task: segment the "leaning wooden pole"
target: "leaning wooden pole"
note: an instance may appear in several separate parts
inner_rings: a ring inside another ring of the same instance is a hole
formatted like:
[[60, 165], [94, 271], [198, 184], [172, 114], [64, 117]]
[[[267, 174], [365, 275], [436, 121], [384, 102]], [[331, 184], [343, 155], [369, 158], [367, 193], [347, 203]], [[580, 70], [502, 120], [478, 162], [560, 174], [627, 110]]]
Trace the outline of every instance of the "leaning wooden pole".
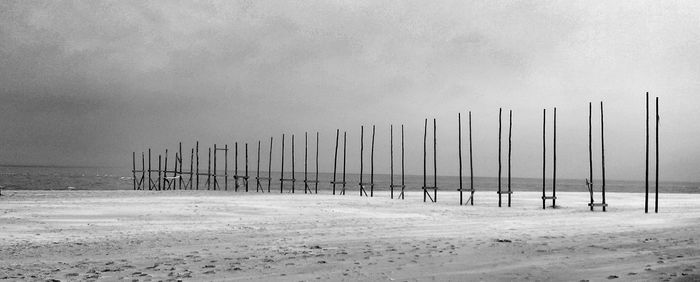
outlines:
[[458, 148], [459, 170], [459, 202], [460, 206], [463, 205], [463, 190], [462, 171], [462, 152], [461, 131], [461, 115], [462, 114], [458, 113]]
[[645, 156], [646, 156], [645, 163], [645, 213], [648, 213], [649, 189], [649, 94], [650, 93], [646, 92], [646, 148], [645, 146], [646, 151]]
[[361, 126], [360, 146], [361, 146], [360, 151], [360, 165], [359, 184], [359, 195], [363, 197], [363, 184], [364, 186], [363, 179], [363, 155], [364, 157], [363, 150], [364, 148], [363, 143], [364, 145], [363, 138], [363, 126]]
[[270, 140], [269, 153], [268, 168], [267, 187], [268, 193], [272, 192], [271, 191], [271, 183], [272, 181], [271, 174], [273, 147], [273, 137], [271, 137]]
[[603, 104], [602, 100], [600, 104], [601, 124], [601, 147], [602, 179], [602, 209], [605, 213], [606, 209], [606, 197], [605, 192], [606, 184], [605, 165], [604, 134], [604, 121], [603, 108]]
[[135, 152], [136, 151], [132, 152], [132, 170], [133, 186], [133, 190], [137, 190], [136, 181], [136, 165], [135, 156]]
[[333, 176], [333, 180], [331, 184], [332, 186], [332, 194], [335, 195], [336, 191], [336, 183], [337, 161], [338, 155], [339, 135], [339, 129], [337, 129], [336, 133], [335, 150], [334, 157]]
[[656, 116], [655, 121], [656, 119], [655, 140], [655, 155], [656, 153], [655, 160], [655, 213], [658, 213], [658, 207], [659, 185], [659, 119], [660, 121], [659, 114], [659, 99], [660, 98], [656, 97]]

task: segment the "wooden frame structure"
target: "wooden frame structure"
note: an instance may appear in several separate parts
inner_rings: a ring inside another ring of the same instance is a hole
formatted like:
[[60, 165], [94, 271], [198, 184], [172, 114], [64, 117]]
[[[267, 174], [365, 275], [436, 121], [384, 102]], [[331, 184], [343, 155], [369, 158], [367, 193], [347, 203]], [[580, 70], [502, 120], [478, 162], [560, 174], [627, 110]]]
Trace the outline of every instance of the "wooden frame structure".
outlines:
[[370, 183], [363, 182], [363, 178], [364, 174], [363, 172], [364, 146], [364, 126], [361, 126], [360, 147], [360, 163], [359, 186], [359, 190], [360, 196], [368, 196], [365, 187], [368, 186], [370, 187], [370, 197], [373, 197], [374, 183], [374, 173], [373, 175], [374, 167], [374, 149], [375, 131], [375, 127], [373, 124], [372, 129], [371, 156]]
[[393, 148], [393, 125], [390, 125], [390, 186], [390, 195], [392, 200], [394, 197], [394, 188], [401, 188], [400, 193], [397, 198], [401, 199], [405, 199], [405, 188], [406, 186], [404, 180], [405, 176], [404, 171], [405, 166], [404, 161], [404, 127], [402, 123], [401, 128], [401, 185], [394, 185], [394, 171]]
[[473, 206], [474, 193], [475, 191], [473, 183], [473, 170], [472, 147], [471, 120], [471, 111], [469, 111], [469, 147], [470, 169], [470, 189], [464, 189], [463, 186], [462, 163], [462, 137], [461, 126], [461, 113], [458, 113], [458, 138], [459, 170], [459, 188], [460, 200], [459, 204], [463, 206], [463, 192], [466, 191], [470, 193], [469, 198], [465, 201]]
[[314, 183], [314, 188], [315, 194], [318, 194], [318, 185], [319, 181], [318, 178], [318, 174], [319, 168], [318, 170], [319, 142], [319, 134], [320, 133], [316, 132], [316, 144], [315, 167], [315, 180], [309, 180], [307, 176], [308, 174], [308, 135], [305, 131], [305, 139], [304, 174], [304, 193], [307, 194], [307, 192], [312, 195], [312, 190], [308, 183]]
[[295, 147], [295, 141], [294, 134], [292, 134], [291, 139], [291, 178], [284, 178], [284, 148], [285, 136], [283, 133], [282, 137], [281, 150], [281, 161], [280, 184], [280, 193], [283, 193], [284, 189], [284, 182], [291, 182], [291, 188], [290, 192], [293, 193], [295, 192], [295, 181], [296, 183], [295, 174], [295, 155], [294, 151]]
[[[430, 198], [431, 202], [436, 203], [437, 201], [437, 193], [438, 189], [437, 180], [437, 164], [436, 125], [436, 118], [433, 119], [433, 152], [434, 170], [433, 177], [434, 179], [433, 186], [427, 186], [427, 130], [428, 126], [427, 123], [428, 119], [426, 117], [424, 127], [423, 166], [423, 187], [422, 185], [424, 202], [426, 202], [427, 198]], [[434, 195], [430, 196], [428, 190], [432, 190]]]
[[605, 169], [604, 146], [604, 130], [603, 107], [603, 103], [601, 100], [600, 104], [601, 124], [601, 145], [602, 167], [602, 187], [601, 185], [602, 203], [594, 203], [594, 192], [593, 173], [592, 150], [592, 103], [589, 102], [589, 164], [590, 180], [586, 178], [586, 182], [590, 195], [590, 201], [587, 205], [590, 207], [590, 211], [594, 211], [594, 207], [601, 207], [603, 212], [605, 212], [607, 208], [608, 204], [606, 203], [605, 190]]
[[347, 136], [347, 132], [344, 131], [343, 146], [343, 164], [342, 177], [342, 181], [338, 182], [336, 177], [337, 173], [338, 146], [339, 144], [339, 129], [336, 130], [336, 137], [334, 159], [333, 179], [330, 183], [332, 187], [332, 194], [335, 195], [336, 193], [336, 185], [341, 185], [341, 190], [338, 195], [345, 195], [346, 185], [346, 162]]
[[509, 140], [508, 149], [508, 160], [507, 167], [508, 165], [507, 187], [506, 191], [502, 190], [501, 180], [502, 170], [502, 161], [501, 152], [502, 150], [501, 139], [502, 129], [501, 131], [502, 123], [502, 108], [499, 108], [499, 119], [498, 142], [498, 189], [496, 193], [498, 194], [498, 207], [502, 207], [502, 194], [507, 194], [507, 206], [511, 207], [512, 190], [511, 189], [511, 164], [512, 124], [512, 110], [509, 111], [509, 133], [508, 142]]
[[257, 157], [257, 171], [255, 179], [256, 179], [256, 192], [263, 192], [265, 191], [261, 183], [261, 180], [267, 180], [267, 187], [268, 193], [270, 192], [271, 182], [271, 173], [272, 155], [272, 151], [273, 139], [271, 136], [270, 141], [269, 157], [268, 166], [268, 177], [260, 177], [260, 153], [261, 143], [260, 139], [258, 142]]
[[[145, 177], [146, 173], [145, 164], [145, 157], [143, 151], [141, 155], [142, 157], [142, 166], [141, 170], [136, 170], [136, 157], [135, 152], [132, 152], [132, 172], [133, 186], [133, 190], [145, 190]], [[141, 175], [137, 181], [136, 173], [141, 173]]]
[[542, 135], [543, 133], [542, 142], [543, 155], [542, 180], [542, 209], [546, 209], [546, 200], [552, 200], [552, 208], [556, 208], [556, 146], [556, 107], [554, 107], [553, 112], [553, 175], [552, 182], [552, 196], [546, 196], [546, 177], [545, 179], [546, 172], [546, 109], [543, 109], [543, 120]]

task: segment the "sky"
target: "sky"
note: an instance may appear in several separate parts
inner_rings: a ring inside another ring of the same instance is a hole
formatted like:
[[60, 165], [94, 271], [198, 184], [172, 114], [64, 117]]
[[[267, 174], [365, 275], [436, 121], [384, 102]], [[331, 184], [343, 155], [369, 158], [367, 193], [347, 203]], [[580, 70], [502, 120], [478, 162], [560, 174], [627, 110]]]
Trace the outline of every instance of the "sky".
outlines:
[[[348, 171], [359, 172], [360, 126], [365, 125], [365, 162], [368, 167], [371, 125], [376, 125], [375, 172], [389, 172], [389, 125], [395, 124], [395, 151], [399, 145], [398, 126], [405, 125], [406, 173], [422, 173], [423, 122], [427, 118], [437, 120], [438, 175], [458, 174], [457, 113], [462, 115], [464, 159], [468, 160], [467, 113], [472, 112], [474, 175], [496, 177], [498, 165], [498, 111], [503, 108], [503, 162], [507, 158], [508, 111], [513, 110], [512, 143], [512, 176], [517, 177], [542, 177], [542, 110], [547, 109], [546, 133], [547, 175], [551, 175], [552, 143], [552, 108], [557, 107], [557, 176], [583, 180], [588, 174], [588, 102], [593, 102], [594, 177], [600, 177], [600, 101], [604, 101], [606, 174], [609, 179], [642, 180], [645, 174], [645, 92], [660, 99], [660, 171], [662, 180], [700, 181], [700, 38], [700, 2], [696, 1], [5, 1], [0, 1], [0, 164], [91, 166], [131, 166], [131, 152], [174, 150], [181, 141], [186, 152], [199, 140], [202, 153], [215, 144], [249, 143], [253, 163], [258, 140], [263, 140], [265, 156], [270, 136], [275, 138], [273, 170], [278, 170], [281, 134], [295, 135], [297, 168], [303, 167], [303, 132], [320, 133], [320, 171], [331, 172], [336, 128], [348, 133]], [[654, 121], [651, 117], [652, 169], [654, 158]]]

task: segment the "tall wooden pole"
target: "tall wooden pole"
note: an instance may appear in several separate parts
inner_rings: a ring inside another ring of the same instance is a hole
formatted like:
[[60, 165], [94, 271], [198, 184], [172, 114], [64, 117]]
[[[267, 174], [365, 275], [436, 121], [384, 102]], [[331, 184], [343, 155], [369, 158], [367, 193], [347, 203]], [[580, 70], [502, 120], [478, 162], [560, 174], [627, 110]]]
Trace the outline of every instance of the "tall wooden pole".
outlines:
[[149, 189], [147, 190], [152, 190], [152, 186], [151, 165], [151, 148], [149, 148], [148, 151], [149, 160], [148, 161], [148, 185]]
[[273, 146], [273, 137], [271, 137], [270, 140], [269, 152], [268, 169], [268, 179], [267, 188], [269, 194], [271, 191], [271, 183], [272, 181], [271, 174]]
[[458, 113], [458, 145], [459, 167], [459, 195], [460, 201], [459, 199], [460, 206], [463, 205], [463, 194], [462, 167], [462, 159], [461, 128], [461, 113]]
[[375, 125], [373, 125], [372, 128], [372, 138], [371, 149], [370, 170], [370, 197], [373, 197], [374, 179], [374, 155], [375, 135]]
[[161, 173], [162, 169], [161, 167], [162, 157], [159, 153], [159, 157], [158, 174], [158, 189], [156, 190], [162, 190], [161, 185], [162, 181], [161, 180]]
[[557, 166], [556, 159], [556, 152], [557, 154], [556, 145], [556, 107], [554, 108], [553, 125], [553, 180], [552, 187], [553, 193], [552, 206], [556, 208], [556, 164]]
[[343, 170], [342, 177], [343, 189], [342, 194], [345, 195], [346, 175], [346, 162], [347, 142], [347, 133], [348, 132], [344, 131], [343, 150]]
[[646, 148], [645, 173], [645, 213], [648, 213], [648, 208], [649, 186], [649, 94], [650, 93], [646, 92], [646, 145], [645, 150]]
[[225, 167], [224, 168], [224, 173], [225, 191], [227, 191], [228, 185], [228, 146], [229, 145], [225, 144], [224, 153], [224, 163]]
[[281, 163], [280, 182], [280, 193], [283, 193], [284, 175], [284, 148], [285, 136], [283, 133], [282, 137], [281, 150]]
[[364, 145], [363, 138], [363, 126], [361, 126], [361, 130], [360, 143], [361, 147], [360, 154], [360, 167], [359, 184], [360, 186], [359, 193], [361, 197], [363, 194], [363, 155], [364, 157], [363, 150], [363, 143]]
[[471, 111], [469, 111], [469, 148], [470, 168], [470, 196], [471, 200], [470, 201], [472, 206], [474, 203], [474, 194], [475, 190], [474, 189], [473, 172], [473, 168], [472, 147], [472, 134]]
[[259, 139], [257, 149], [257, 161], [256, 180], [256, 192], [258, 192], [258, 189], [262, 188], [260, 185], [260, 179], [259, 181], [260, 175], [260, 154], [261, 142]]
[[238, 142], [235, 142], [234, 145], [234, 178], [235, 182], [234, 189], [237, 193], [239, 187], [239, 183], [238, 178], [239, 180], [238, 169]]
[[655, 213], [658, 213], [659, 180], [659, 99], [660, 98], [656, 97], [656, 115], [655, 144], [655, 155], [656, 153], [655, 162]]
[[211, 188], [211, 147], [209, 147], [208, 150], [208, 162], [207, 179], [207, 190], [210, 190]]
[[308, 160], [308, 132], [305, 132], [305, 142], [304, 161], [304, 191], [305, 195], [307, 193], [308, 185], [307, 171], [308, 165], [307, 166]]
[[319, 133], [317, 130], [316, 139], [316, 149], [315, 168], [315, 194], [319, 193], [318, 192], [318, 186], [319, 166], [318, 162], [319, 156]]
[[[213, 184], [212, 186], [214, 191], [215, 189], [216, 191], [218, 182], [217, 179], [217, 162], [216, 158], [217, 154], [217, 146], [218, 145], [214, 144], [213, 157]], [[166, 151], [166, 164], [167, 162], [167, 149]]]
[[188, 181], [189, 183], [189, 190], [191, 190], [193, 189], [192, 176], [193, 172], [194, 154], [194, 148], [191, 148], [190, 166], [189, 173], [190, 176]]
[[545, 209], [546, 205], [546, 189], [545, 191], [546, 185], [545, 177], [546, 167], [546, 141], [545, 137], [546, 125], [546, 109], [543, 109], [543, 124], [542, 139], [543, 143], [541, 144], [543, 145], [542, 150], [543, 148], [542, 157], [543, 155], [542, 162], [543, 162], [542, 167], [542, 208]]
[[133, 190], [137, 190], [136, 181], [136, 165], [135, 156], [135, 152], [132, 152], [132, 166]]
[[[145, 163], [145, 156], [143, 151], [142, 153], [142, 167], [141, 184], [141, 190], [145, 190], [145, 172], [146, 168]], [[191, 169], [190, 170], [191, 172]]]
[[401, 198], [404, 199], [405, 197], [404, 192], [405, 186], [404, 177], [405, 175], [404, 170], [405, 166], [404, 157], [404, 126], [402, 123], [401, 128], [401, 172], [402, 170], [401, 181], [402, 189]]
[[195, 173], [196, 179], [196, 190], [199, 190], [199, 152], [199, 143], [200, 142], [196, 141], [196, 175]]
[[393, 199], [394, 190], [394, 184], [393, 180], [394, 172], [393, 167], [394, 163], [393, 156], [393, 124], [391, 124], [390, 127], [390, 198]]
[[424, 128], [424, 133], [423, 160], [423, 195], [424, 201], [425, 203], [427, 199], [426, 195], [427, 191], [427, 168], [426, 170], [427, 162], [427, 118], [425, 119]]
[[434, 117], [433, 122], [433, 126], [434, 152], [434, 159], [433, 157], [434, 163], [434, 196], [433, 201], [437, 203], [437, 186], [438, 188], [437, 179], [437, 156], [436, 129], [436, 120]]
[[[165, 188], [166, 183], [170, 183], [165, 181], [167, 181], [166, 176], [167, 178], [167, 171], [168, 165], [167, 167], [168, 153], [168, 149], [166, 149], [165, 152], [164, 164], [163, 169], [163, 174], [162, 176], [163, 184], [162, 186], [164, 191], [166, 187]], [[170, 188], [168, 185], [168, 189]]]
[[605, 165], [604, 134], [604, 123], [603, 108], [603, 104], [602, 100], [600, 104], [601, 122], [601, 144], [602, 176], [602, 209], [605, 213], [606, 209], [606, 203], [605, 192], [606, 184]]
[[292, 193], [295, 193], [295, 135], [293, 134], [292, 133], [291, 142], [292, 140], [291, 145], [292, 161], [291, 170], [292, 174], [291, 175], [292, 189]]
[[508, 179], [507, 183], [508, 195], [508, 207], [511, 207], [511, 197], [512, 193], [511, 186], [511, 163], [512, 141], [512, 110], [509, 110], [509, 126], [508, 147]]
[[590, 210], [593, 211], [593, 205], [594, 201], [593, 194], [593, 176], [592, 155], [592, 104], [593, 103], [589, 102], [589, 169], [590, 175], [589, 173], [590, 180], [589, 184], [590, 196]]
[[178, 179], [178, 189], [181, 190], [182, 190], [182, 181], [183, 183], [182, 174], [182, 142], [179, 142], [179, 157], [178, 161], [180, 166], [179, 174], [180, 176]]
[[498, 141], [498, 206], [501, 207], [501, 201], [502, 203], [501, 196], [501, 191], [502, 193], [501, 186], [501, 120], [502, 110], [503, 109], [499, 108], [499, 120]]
[[335, 195], [336, 180], [337, 162], [338, 153], [339, 135], [339, 129], [337, 129], [336, 134], [335, 148], [334, 159], [333, 175], [332, 190], [332, 194]]
[[248, 144], [246, 141], [245, 146], [245, 191], [248, 192], [249, 190], [249, 182], [248, 159]]

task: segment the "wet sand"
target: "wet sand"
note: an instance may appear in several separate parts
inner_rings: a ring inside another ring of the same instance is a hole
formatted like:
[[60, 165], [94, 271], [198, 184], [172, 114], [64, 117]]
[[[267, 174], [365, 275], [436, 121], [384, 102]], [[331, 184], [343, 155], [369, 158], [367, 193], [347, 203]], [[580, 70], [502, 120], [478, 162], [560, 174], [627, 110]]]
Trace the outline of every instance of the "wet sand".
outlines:
[[265, 281], [362, 280], [433, 281], [514, 280], [589, 281], [662, 280], [694, 281], [700, 279], [700, 194], [661, 194], [661, 214], [643, 214], [643, 194], [607, 193], [608, 213], [588, 211], [588, 193], [568, 192], [558, 193], [560, 208], [541, 210], [540, 192], [515, 192], [511, 208], [497, 208], [497, 195], [493, 192], [477, 192], [475, 206], [458, 206], [458, 193], [440, 191], [438, 203], [423, 203], [421, 192], [408, 192], [406, 200], [389, 199], [387, 192], [376, 193], [374, 198], [359, 197], [355, 188], [346, 195], [264, 194], [217, 191], [3, 191], [0, 206], [0, 280], [127, 280], [131, 281], [184, 280], [258, 280]]

